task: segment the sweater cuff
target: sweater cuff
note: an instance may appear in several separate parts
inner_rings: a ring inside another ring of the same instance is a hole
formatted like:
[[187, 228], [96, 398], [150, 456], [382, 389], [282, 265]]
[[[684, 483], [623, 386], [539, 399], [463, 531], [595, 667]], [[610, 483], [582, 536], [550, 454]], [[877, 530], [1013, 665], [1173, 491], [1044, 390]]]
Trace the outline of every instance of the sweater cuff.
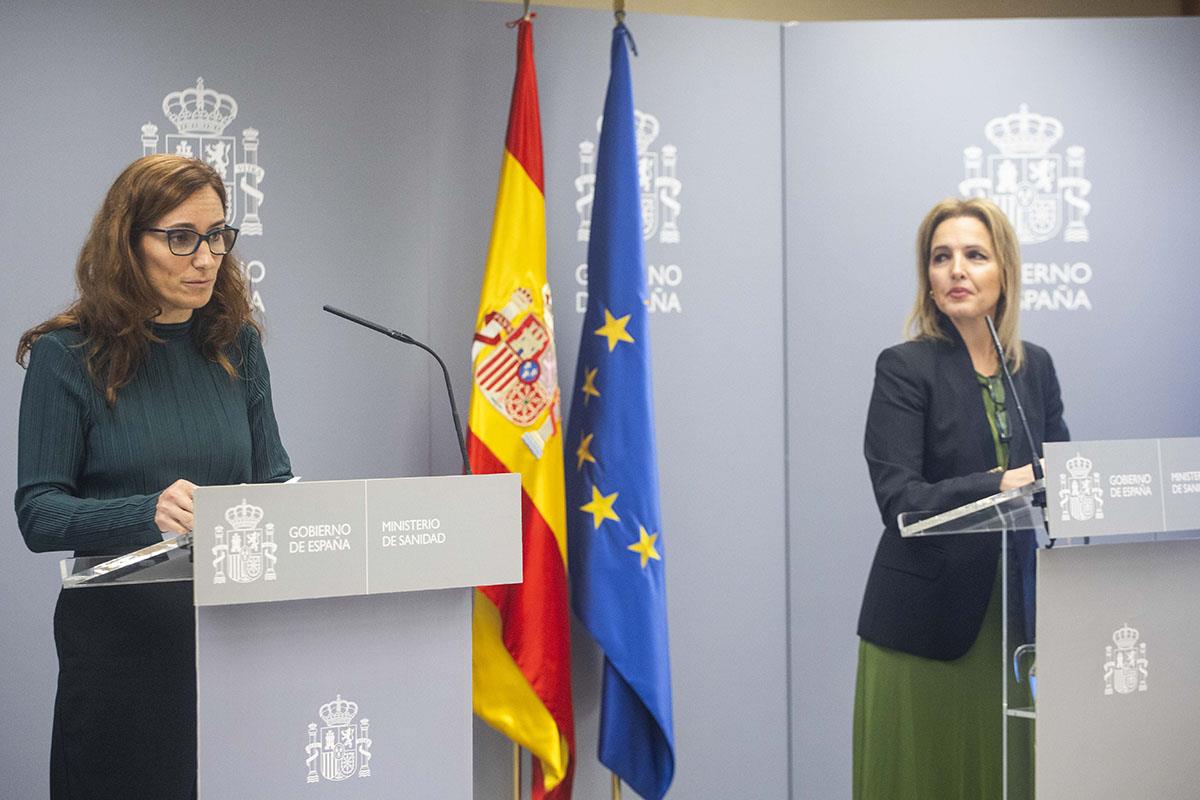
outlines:
[[134, 517], [139, 522], [139, 527], [147, 533], [149, 543], [159, 540], [162, 534], [155, 522], [155, 517], [159, 494], [145, 495], [137, 505]]

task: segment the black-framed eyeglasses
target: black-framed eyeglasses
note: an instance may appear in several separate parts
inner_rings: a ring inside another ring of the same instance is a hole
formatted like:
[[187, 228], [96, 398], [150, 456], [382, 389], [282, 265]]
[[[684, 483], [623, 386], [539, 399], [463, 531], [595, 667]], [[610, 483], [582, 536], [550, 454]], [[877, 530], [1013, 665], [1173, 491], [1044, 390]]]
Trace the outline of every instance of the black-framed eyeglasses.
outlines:
[[142, 228], [140, 232], [155, 232], [164, 234], [171, 253], [177, 256], [190, 256], [197, 251], [202, 241], [206, 241], [212, 255], [225, 255], [231, 251], [240, 229], [226, 226], [203, 234], [189, 228]]
[[1011, 432], [1009, 427], [1006, 407], [1005, 403], [1006, 397], [1002, 378], [992, 376], [987, 379], [985, 385], [989, 396], [995, 407], [995, 423], [997, 435], [1000, 441], [1006, 443], [1011, 441]]

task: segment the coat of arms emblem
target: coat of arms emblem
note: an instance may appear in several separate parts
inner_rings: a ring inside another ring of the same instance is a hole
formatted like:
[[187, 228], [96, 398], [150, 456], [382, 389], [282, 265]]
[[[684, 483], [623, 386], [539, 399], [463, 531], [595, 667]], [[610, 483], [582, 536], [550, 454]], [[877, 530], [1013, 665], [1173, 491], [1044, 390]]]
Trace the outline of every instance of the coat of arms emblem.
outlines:
[[214, 572], [213, 584], [224, 584], [227, 578], [237, 583], [250, 583], [262, 578], [268, 582], [276, 579], [275, 566], [277, 545], [274, 540], [274, 524], [260, 525], [264, 515], [262, 508], [251, 505], [244, 500], [241, 504], [226, 510], [225, 517], [230, 529], [222, 525], [214, 526], [214, 544], [212, 548]]
[[[238, 106], [233, 97], [205, 87], [203, 78], [198, 78], [195, 87], [167, 94], [162, 101], [162, 111], [176, 128], [176, 133], [165, 135], [165, 152], [201, 159], [215, 170], [224, 180], [228, 202], [227, 224], [237, 224], [243, 236], [261, 235], [263, 230], [258, 211], [265, 197], [259, 187], [265, 173], [258, 163], [259, 131], [253, 128], [243, 129], [240, 144], [241, 161], [238, 157], [238, 140], [223, 133], [238, 114]], [[143, 156], [158, 152], [159, 138], [157, 126], [148, 122], [141, 127]], [[245, 206], [240, 224], [235, 222], [238, 212], [239, 189]]]
[[983, 150], [975, 145], [964, 149], [965, 178], [960, 184], [959, 192], [966, 197], [988, 197], [1002, 209], [1012, 222], [1022, 245], [1049, 241], [1063, 229], [1064, 203], [1067, 217], [1063, 238], [1065, 242], [1087, 242], [1090, 236], [1084, 220], [1092, 208], [1085, 198], [1091, 190], [1091, 183], [1084, 176], [1085, 149], [1080, 146], [1067, 147], [1065, 166], [1061, 155], [1051, 151], [1063, 136], [1063, 124], [1056, 118], [1031, 112], [1023, 103], [1017, 112], [990, 120], [984, 128], [985, 137], [1000, 151], [987, 157], [986, 175], [984, 175]]
[[[676, 146], [669, 144], [664, 145], [660, 152], [649, 149], [660, 133], [660, 124], [657, 117], [635, 109], [635, 127], [644, 239], [648, 241], [657, 236], [660, 243], [675, 244], [681, 240], [677, 221], [682, 208], [678, 198], [683, 186], [676, 175], [678, 154]], [[574, 184], [579, 196], [575, 203], [580, 222], [577, 232], [578, 241], [585, 242], [589, 240], [592, 205], [594, 197], [597, 145], [589, 140], [579, 143], [580, 170]], [[599, 133], [603, 117], [597, 119], [596, 128]]]
[[542, 289], [545, 322], [533, 311], [533, 294], [525, 287], [517, 288], [504, 308], [485, 314], [482, 328], [475, 333], [472, 348], [474, 382], [483, 396], [508, 422], [526, 429], [520, 438], [536, 458], [540, 458], [546, 443], [558, 430], [560, 419], [560, 395], [558, 387], [555, 350], [553, 344], [553, 323], [549, 285]]
[[365, 716], [359, 722], [354, 721], [359, 709], [357, 703], [342, 698], [339, 693], [336, 699], [321, 706], [318, 712], [324, 725], [318, 729], [318, 723], [309, 723], [308, 728], [308, 742], [305, 748], [308, 770], [306, 783], [317, 783], [322, 778], [329, 781], [341, 781], [356, 775], [361, 778], [370, 776], [371, 740], [368, 735], [369, 721]]
[[[195, 87], [167, 94], [162, 100], [162, 111], [177, 131], [165, 135], [164, 152], [203, 160], [219, 174], [224, 182], [227, 201], [226, 222], [239, 228], [241, 237], [260, 236], [264, 233], [259, 211], [265, 198], [261, 186], [265, 173], [259, 163], [259, 131], [251, 126], [242, 130], [240, 140], [224, 132], [238, 114], [238, 104], [232, 96], [207, 88], [202, 78], [198, 78]], [[255, 259], [242, 264], [251, 286], [251, 305], [265, 313], [265, 306], [258, 286], [266, 277], [266, 267], [263, 261]], [[159, 153], [160, 142], [159, 127], [150, 121], [141, 126], [142, 156]]]
[[1114, 632], [1112, 636], [1113, 644], [1105, 647], [1106, 661], [1104, 665], [1105, 695], [1122, 694], [1147, 691], [1148, 664], [1145, 642], [1139, 642], [1140, 633], [1126, 624]]
[[1061, 514], [1061, 520], [1065, 522], [1070, 520], [1085, 521], [1104, 518], [1103, 507], [1103, 488], [1101, 484], [1099, 472], [1093, 470], [1093, 462], [1078, 453], [1066, 463], [1067, 473], [1060, 473], [1060, 485], [1059, 498]]

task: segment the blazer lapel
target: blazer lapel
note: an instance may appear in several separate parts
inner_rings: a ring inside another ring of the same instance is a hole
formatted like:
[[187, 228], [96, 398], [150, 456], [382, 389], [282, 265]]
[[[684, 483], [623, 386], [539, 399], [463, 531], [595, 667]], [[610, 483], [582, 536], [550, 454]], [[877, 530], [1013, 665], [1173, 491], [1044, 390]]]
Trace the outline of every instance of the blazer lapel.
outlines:
[[[1021, 421], [1015, 398], [1008, 396], [1006, 400], [1011, 438], [1009, 445], [1009, 463], [1011, 467], [1018, 467], [1030, 463], [1031, 459], [1026, 431]], [[1014, 385], [1025, 408], [1026, 415], [1031, 426], [1036, 429], [1037, 423], [1035, 417], [1038, 412], [1027, 404], [1031, 397], [1029, 383], [1025, 378], [1029, 373], [1030, 366], [1027, 362], [1025, 367], [1013, 376]]]
[[963, 431], [978, 459], [976, 463], [987, 469], [995, 465], [995, 447], [982, 396], [982, 390], [976, 378], [976, 374], [966, 347], [957, 331], [951, 323], [945, 326], [950, 339], [951, 357], [951, 368], [945, 375], [945, 389], [955, 397], [955, 407], [961, 410]]

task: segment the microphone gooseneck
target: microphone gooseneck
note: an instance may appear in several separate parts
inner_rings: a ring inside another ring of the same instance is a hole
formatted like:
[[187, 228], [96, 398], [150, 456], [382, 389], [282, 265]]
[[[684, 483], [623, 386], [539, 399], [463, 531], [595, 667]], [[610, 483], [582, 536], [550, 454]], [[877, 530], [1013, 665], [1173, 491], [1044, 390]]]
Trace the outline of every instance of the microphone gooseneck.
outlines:
[[[1017, 391], [1010, 371], [1007, 364], [1006, 355], [999, 338], [991, 316], [984, 316], [1009, 395], [1013, 398], [1020, 422], [1030, 449], [1032, 470], [1035, 480], [1044, 481], [1044, 472], [1041, 465], [1038, 448], [1033, 438], [1020, 397]], [[1044, 489], [1034, 494], [1034, 502], [1040, 505], [1045, 506], [1045, 493]]]
[[456, 433], [456, 440], [459, 446], [462, 460], [463, 474], [472, 474], [457, 406], [448, 369], [444, 361], [432, 348], [404, 333], [381, 325], [351, 313], [329, 305], [323, 305], [322, 310], [367, 328], [394, 339], [419, 348], [430, 354], [437, 362], [442, 370]]

